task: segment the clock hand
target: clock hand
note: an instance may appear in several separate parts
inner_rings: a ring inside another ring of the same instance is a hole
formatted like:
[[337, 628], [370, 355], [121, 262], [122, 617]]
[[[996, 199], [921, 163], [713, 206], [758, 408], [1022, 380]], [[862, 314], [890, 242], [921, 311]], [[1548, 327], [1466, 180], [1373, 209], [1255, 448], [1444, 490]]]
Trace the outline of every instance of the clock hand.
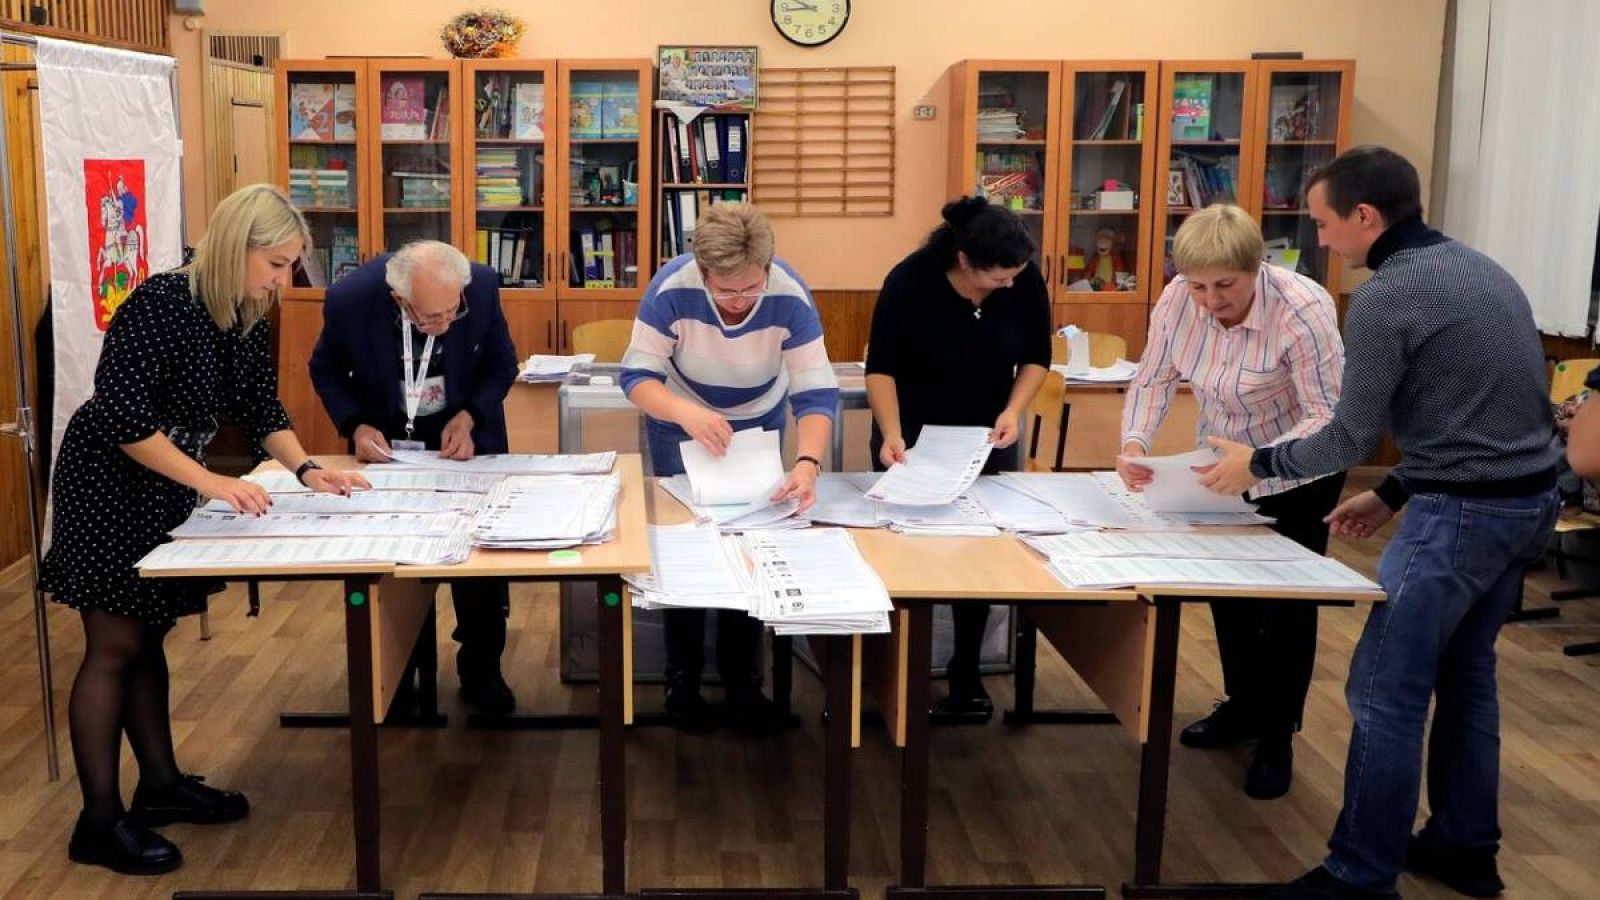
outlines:
[[803, 0], [786, 0], [780, 10], [784, 12], [797, 12], [802, 11], [815, 12], [819, 11], [815, 3], [808, 3]]

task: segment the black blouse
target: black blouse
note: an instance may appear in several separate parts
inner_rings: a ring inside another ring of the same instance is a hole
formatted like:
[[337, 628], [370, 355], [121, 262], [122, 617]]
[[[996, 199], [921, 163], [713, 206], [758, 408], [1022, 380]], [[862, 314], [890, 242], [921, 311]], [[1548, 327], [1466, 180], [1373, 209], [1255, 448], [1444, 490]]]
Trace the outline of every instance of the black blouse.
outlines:
[[[902, 431], [908, 446], [913, 446], [923, 425], [992, 426], [1006, 405], [1020, 368], [1030, 364], [1048, 368], [1051, 360], [1051, 320], [1047, 290], [1036, 264], [1028, 263], [1009, 286], [992, 291], [978, 306], [959, 294], [949, 282], [945, 269], [925, 250], [918, 250], [899, 263], [886, 277], [874, 308], [865, 372], [895, 378]], [[883, 440], [874, 420], [872, 442], [874, 461]]]

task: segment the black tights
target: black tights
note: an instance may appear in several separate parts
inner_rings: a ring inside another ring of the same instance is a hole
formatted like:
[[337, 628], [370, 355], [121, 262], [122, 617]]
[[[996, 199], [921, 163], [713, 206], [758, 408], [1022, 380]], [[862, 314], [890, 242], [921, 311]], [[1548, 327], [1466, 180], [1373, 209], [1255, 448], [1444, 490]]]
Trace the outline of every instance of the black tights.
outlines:
[[122, 736], [125, 731], [139, 765], [141, 782], [157, 790], [175, 784], [180, 776], [175, 759], [169, 713], [169, 673], [162, 643], [169, 627], [145, 625], [137, 620], [97, 609], [81, 612], [86, 636], [85, 656], [72, 687], [69, 708], [70, 736], [87, 818], [106, 825], [125, 814], [118, 781]]

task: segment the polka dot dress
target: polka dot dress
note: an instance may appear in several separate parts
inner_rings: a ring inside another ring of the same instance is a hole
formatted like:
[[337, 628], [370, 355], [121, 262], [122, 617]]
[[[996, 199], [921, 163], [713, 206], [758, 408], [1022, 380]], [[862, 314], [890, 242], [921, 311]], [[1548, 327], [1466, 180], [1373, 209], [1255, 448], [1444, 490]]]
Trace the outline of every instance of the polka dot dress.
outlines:
[[246, 336], [238, 325], [221, 331], [190, 290], [186, 271], [160, 273], [139, 286], [114, 316], [105, 337], [90, 398], [73, 414], [63, 438], [52, 481], [52, 544], [41, 565], [41, 586], [59, 602], [80, 610], [100, 609], [163, 627], [181, 615], [201, 612], [211, 585], [193, 580], [141, 579], [133, 565], [188, 517], [197, 502], [196, 492], [139, 464], [119, 447], [163, 431], [186, 453], [203, 463], [204, 437], [215, 430], [217, 414], [226, 413], [257, 442], [270, 433], [292, 427], [278, 399], [265, 322], [257, 324]]

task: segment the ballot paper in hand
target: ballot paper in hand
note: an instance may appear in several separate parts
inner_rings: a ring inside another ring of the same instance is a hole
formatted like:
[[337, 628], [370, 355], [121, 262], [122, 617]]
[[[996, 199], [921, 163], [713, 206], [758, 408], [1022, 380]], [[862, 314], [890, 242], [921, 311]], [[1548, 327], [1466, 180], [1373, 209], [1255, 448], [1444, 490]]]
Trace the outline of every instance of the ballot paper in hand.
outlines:
[[690, 482], [694, 504], [702, 506], [722, 506], [751, 503], [771, 497], [784, 482], [779, 432], [775, 430], [745, 429], [735, 433], [723, 456], [715, 456], [695, 440], [681, 441], [680, 446], [685, 472]]
[[1142, 491], [1146, 507], [1156, 512], [1201, 513], [1253, 512], [1255, 507], [1238, 495], [1220, 495], [1201, 485], [1195, 468], [1211, 465], [1217, 461], [1217, 455], [1211, 449], [1200, 449], [1187, 453], [1169, 456], [1126, 458], [1129, 462], [1152, 469], [1153, 479]]
[[990, 440], [990, 429], [979, 427], [931, 426], [923, 428], [914, 447], [907, 451], [905, 462], [893, 465], [865, 494], [871, 499], [908, 506], [947, 505], [964, 493], [981, 473], [993, 445]]

